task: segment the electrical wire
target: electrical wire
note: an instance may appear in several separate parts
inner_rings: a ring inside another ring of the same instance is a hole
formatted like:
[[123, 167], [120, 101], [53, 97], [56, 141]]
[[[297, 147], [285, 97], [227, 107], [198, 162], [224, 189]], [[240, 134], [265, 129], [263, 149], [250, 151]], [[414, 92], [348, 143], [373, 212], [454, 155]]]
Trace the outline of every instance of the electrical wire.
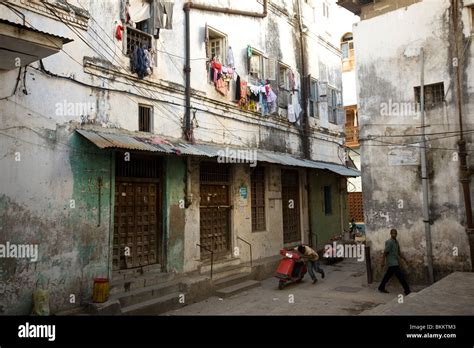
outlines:
[[[47, 10], [48, 10], [73, 32], [77, 35], [78, 38], [86, 44], [86, 45], [100, 56], [107, 60], [107, 58], [101, 53], [103, 52], [98, 51], [93, 47], [87, 41], [76, 29], [69, 25], [53, 10], [48, 6], [46, 4], [43, 0], [40, 1]], [[158, 109], [165, 110], [179, 118], [180, 117], [167, 108], [163, 108], [155, 103]], [[98, 37], [101, 38], [102, 42], [110, 49], [106, 42], [102, 39], [100, 35], [91, 28], [92, 31], [97, 34]], [[99, 44], [99, 42], [87, 31], [89, 35], [95, 42]], [[139, 87], [132, 83], [132, 84], [140, 94]], [[122, 66], [119, 61], [118, 64], [122, 69], [127, 70]], [[117, 56], [115, 52], [111, 52], [113, 53], [112, 57]], [[152, 95], [153, 99], [156, 97]], [[102, 81], [105, 81], [104, 77]], [[115, 59], [116, 63], [118, 61]], [[82, 64], [80, 65], [84, 68]], [[102, 29], [105, 32], [106, 31]]]

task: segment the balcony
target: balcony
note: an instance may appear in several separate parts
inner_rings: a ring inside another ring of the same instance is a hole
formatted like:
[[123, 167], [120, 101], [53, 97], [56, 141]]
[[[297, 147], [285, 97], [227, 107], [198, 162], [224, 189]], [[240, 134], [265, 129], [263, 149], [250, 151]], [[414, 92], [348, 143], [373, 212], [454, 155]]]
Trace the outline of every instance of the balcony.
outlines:
[[346, 138], [346, 146], [351, 147], [357, 147], [360, 145], [359, 142], [359, 127], [353, 127], [355, 126], [350, 127], [346, 126], [345, 130]]

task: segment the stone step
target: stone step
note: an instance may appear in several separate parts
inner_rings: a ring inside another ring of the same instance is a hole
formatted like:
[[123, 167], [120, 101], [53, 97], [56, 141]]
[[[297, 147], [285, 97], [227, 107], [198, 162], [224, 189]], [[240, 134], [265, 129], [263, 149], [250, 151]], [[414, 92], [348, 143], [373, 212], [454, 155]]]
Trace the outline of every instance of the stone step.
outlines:
[[118, 300], [122, 307], [130, 306], [136, 304], [147, 301], [151, 299], [156, 298], [167, 295], [171, 293], [180, 293], [184, 290], [184, 286], [178, 281], [173, 281], [165, 283], [153, 285], [129, 291], [118, 293], [110, 296], [109, 300]]
[[140, 267], [121, 270], [115, 271], [113, 271], [112, 278], [115, 280], [121, 279], [125, 279], [131, 277], [140, 276], [145, 274], [156, 273], [161, 273], [162, 269], [161, 265], [159, 264], [151, 264], [153, 265], [149, 265]]
[[220, 289], [216, 291], [216, 295], [223, 298], [226, 298], [247, 290], [257, 287], [261, 286], [261, 282], [260, 281], [252, 280], [248, 280], [241, 283], [236, 284], [231, 286]]
[[240, 265], [236, 265], [238, 266], [229, 266], [221, 269], [213, 273], [213, 278], [211, 279], [215, 282], [221, 279], [232, 276], [237, 275], [244, 275], [242, 274], [250, 275], [252, 270], [250, 266]]
[[157, 273], [153, 272], [148, 274], [133, 277], [129, 277], [125, 279], [120, 278], [118, 279], [113, 279], [110, 284], [110, 295], [126, 292], [154, 285], [161, 284], [168, 282], [174, 279], [176, 275], [173, 273]]
[[[214, 261], [213, 266], [213, 273], [215, 273], [221, 269], [232, 266], [240, 265], [241, 261], [239, 258], [232, 258], [230, 259], [225, 259]], [[200, 269], [200, 273], [203, 274], [209, 274], [211, 269], [211, 265], [210, 261], [205, 261], [207, 262], [203, 264], [199, 267]]]
[[250, 278], [251, 274], [246, 272], [247, 273], [241, 273], [235, 274], [222, 278], [215, 280], [213, 280], [213, 284], [216, 289], [219, 289], [231, 286], [240, 283], [244, 282]]
[[177, 309], [184, 306], [184, 304], [180, 302], [180, 297], [181, 293], [175, 292], [163, 296], [151, 299], [150, 300], [131, 305], [122, 308], [122, 315], [156, 315], [172, 310]]

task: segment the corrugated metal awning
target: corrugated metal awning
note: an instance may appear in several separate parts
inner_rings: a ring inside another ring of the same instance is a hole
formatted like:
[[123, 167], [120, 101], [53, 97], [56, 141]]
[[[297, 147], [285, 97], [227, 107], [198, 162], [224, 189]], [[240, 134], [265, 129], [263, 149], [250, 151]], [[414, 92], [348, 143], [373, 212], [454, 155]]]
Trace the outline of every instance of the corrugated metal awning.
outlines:
[[260, 150], [240, 148], [233, 148], [226, 145], [221, 146], [206, 144], [191, 144], [176, 142], [172, 143], [159, 136], [152, 135], [148, 137], [134, 136], [126, 134], [101, 132], [92, 130], [88, 130], [78, 129], [77, 132], [102, 149], [110, 148], [136, 150], [171, 154], [197, 156], [203, 156], [211, 158], [220, 157], [226, 157], [232, 163], [239, 151], [247, 151], [250, 156], [250, 158], [258, 162], [264, 162], [288, 166], [300, 167], [324, 170], [328, 170], [340, 175], [353, 177], [360, 176], [360, 171], [338, 164], [330, 163], [298, 158], [290, 154], [284, 153], [280, 153], [264, 150]]

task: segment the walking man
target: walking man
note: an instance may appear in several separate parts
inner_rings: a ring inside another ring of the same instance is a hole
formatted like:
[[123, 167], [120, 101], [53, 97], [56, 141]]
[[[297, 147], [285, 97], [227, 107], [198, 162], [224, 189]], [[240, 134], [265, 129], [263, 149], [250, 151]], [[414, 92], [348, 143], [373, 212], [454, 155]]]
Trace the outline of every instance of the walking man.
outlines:
[[400, 268], [400, 257], [406, 262], [404, 258], [401, 254], [399, 244], [397, 240], [397, 229], [391, 229], [390, 234], [391, 234], [391, 238], [385, 242], [385, 247], [382, 265], [383, 269], [385, 266], [385, 259], [388, 268], [385, 274], [381, 283], [378, 288], [379, 292], [388, 293], [385, 287], [387, 283], [394, 274], [398, 279], [402, 286], [404, 290], [405, 295], [407, 295], [411, 292], [408, 284], [405, 279], [404, 275]]
[[313, 281], [313, 284], [317, 282], [317, 280], [316, 276], [314, 272], [315, 271], [321, 274], [322, 278], [326, 277], [325, 276], [324, 270], [321, 269], [319, 263], [319, 256], [316, 251], [315, 251], [311, 248], [308, 246], [303, 245], [299, 245], [295, 250], [296, 251], [301, 255], [306, 262], [308, 270], [309, 273]]

